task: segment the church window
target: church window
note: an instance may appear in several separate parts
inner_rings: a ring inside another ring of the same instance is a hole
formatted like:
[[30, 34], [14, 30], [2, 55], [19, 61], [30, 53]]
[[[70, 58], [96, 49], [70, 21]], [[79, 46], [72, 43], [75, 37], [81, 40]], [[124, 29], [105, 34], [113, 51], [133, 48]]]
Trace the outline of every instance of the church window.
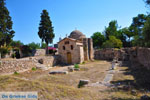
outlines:
[[65, 41], [65, 44], [69, 44], [69, 41]]
[[65, 46], [63, 46], [63, 50], [65, 50]]
[[71, 50], [73, 50], [73, 45], [71, 45]]

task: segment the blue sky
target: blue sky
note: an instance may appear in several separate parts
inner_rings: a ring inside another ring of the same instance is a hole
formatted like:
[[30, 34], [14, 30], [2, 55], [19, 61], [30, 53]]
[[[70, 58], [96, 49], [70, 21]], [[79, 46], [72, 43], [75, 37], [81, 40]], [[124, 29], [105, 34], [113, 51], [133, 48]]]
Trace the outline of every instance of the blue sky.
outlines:
[[145, 7], [143, 0], [6, 0], [6, 5], [9, 11], [12, 18], [13, 24], [13, 29], [14, 29], [16, 33], [15, 34], [14, 40], [19, 40], [26, 44], [29, 43], [33, 42], [40, 43], [41, 41], [37, 34], [40, 20], [40, 16], [43, 9], [46, 9], [49, 13], [54, 29], [55, 36], [54, 40], [54, 44], [58, 42], [60, 35], [63, 39], [68, 33], [68, 35], [76, 28], [82, 32], [88, 37], [90, 37], [93, 33], [98, 31], [103, 32], [106, 25], [108, 27], [108, 23], [112, 20], [116, 20], [118, 21], [118, 25], [122, 27], [126, 27], [130, 25], [132, 21], [132, 18], [142, 13], [147, 14], [145, 13], [149, 10]]

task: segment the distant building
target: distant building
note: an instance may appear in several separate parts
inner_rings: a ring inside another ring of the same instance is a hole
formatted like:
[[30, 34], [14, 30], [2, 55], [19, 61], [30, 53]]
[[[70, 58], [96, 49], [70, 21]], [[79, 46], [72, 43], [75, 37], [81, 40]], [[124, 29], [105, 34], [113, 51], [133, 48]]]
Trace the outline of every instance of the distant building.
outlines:
[[77, 30], [75, 30], [71, 32], [69, 37], [67, 37], [63, 39], [58, 42], [58, 52], [61, 57], [62, 62], [67, 64], [71, 64], [82, 63], [84, 61], [93, 60], [93, 43], [91, 38], [86, 38], [86, 36], [81, 32]]

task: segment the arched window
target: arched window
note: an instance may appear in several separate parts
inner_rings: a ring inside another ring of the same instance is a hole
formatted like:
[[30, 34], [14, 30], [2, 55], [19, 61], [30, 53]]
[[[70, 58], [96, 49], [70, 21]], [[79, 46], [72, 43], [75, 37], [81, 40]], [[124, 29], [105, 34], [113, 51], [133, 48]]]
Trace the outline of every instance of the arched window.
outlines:
[[63, 46], [63, 50], [65, 50], [65, 46]]
[[71, 45], [71, 50], [73, 50], [73, 45]]

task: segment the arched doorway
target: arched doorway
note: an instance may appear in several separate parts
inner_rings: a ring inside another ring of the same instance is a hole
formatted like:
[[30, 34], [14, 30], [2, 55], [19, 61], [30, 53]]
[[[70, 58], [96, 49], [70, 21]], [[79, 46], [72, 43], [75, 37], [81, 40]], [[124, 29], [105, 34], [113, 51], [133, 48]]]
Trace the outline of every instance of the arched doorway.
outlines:
[[67, 52], [67, 63], [70, 64], [72, 63], [72, 56], [70, 52]]

